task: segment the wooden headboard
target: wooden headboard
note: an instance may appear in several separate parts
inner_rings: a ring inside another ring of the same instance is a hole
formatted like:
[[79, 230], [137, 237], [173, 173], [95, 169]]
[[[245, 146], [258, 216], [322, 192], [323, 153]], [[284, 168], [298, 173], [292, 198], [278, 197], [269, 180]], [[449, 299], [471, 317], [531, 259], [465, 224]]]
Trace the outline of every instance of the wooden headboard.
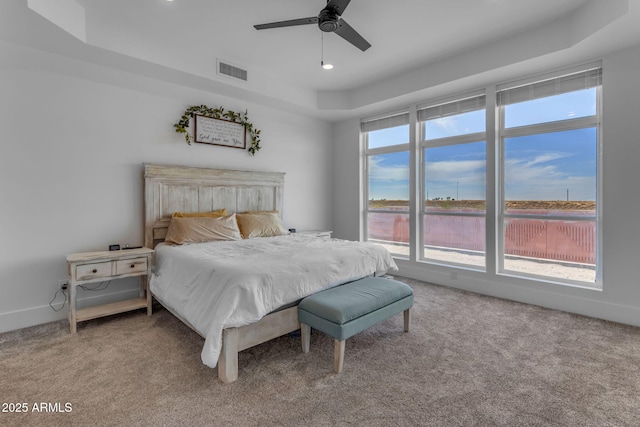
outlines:
[[154, 248], [156, 244], [164, 240], [173, 212], [204, 212], [226, 208], [229, 213], [260, 210], [277, 210], [282, 217], [283, 205], [284, 173], [248, 171], [152, 164], [144, 164], [145, 192], [145, 247]]

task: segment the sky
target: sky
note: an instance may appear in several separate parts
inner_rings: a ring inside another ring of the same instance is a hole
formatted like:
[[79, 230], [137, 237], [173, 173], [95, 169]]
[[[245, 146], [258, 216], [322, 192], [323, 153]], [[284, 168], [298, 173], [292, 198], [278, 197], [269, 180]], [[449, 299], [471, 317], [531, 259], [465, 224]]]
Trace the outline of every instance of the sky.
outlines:
[[[505, 139], [504, 144], [505, 173], [505, 200], [596, 200], [596, 187], [597, 137], [595, 128], [580, 129]], [[428, 200], [438, 197], [466, 200], [484, 200], [486, 176], [486, 143], [481, 141], [462, 144], [425, 148], [425, 189]], [[505, 124], [507, 128], [596, 115], [596, 93], [594, 88], [505, 106]], [[369, 160], [369, 199], [409, 200], [409, 152], [374, 155]], [[426, 121], [425, 132], [427, 141], [452, 136], [483, 132], [485, 127], [485, 116], [483, 110]], [[409, 125], [369, 132], [369, 146], [373, 148], [387, 145], [406, 144], [409, 140]]]

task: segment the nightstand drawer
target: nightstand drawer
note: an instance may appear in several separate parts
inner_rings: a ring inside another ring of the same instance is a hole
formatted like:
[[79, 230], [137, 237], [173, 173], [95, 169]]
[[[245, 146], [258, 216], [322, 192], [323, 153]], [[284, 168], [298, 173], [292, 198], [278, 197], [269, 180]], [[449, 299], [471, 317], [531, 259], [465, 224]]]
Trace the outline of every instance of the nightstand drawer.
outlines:
[[91, 279], [104, 277], [108, 277], [112, 275], [111, 269], [112, 263], [110, 262], [106, 262], [104, 263], [98, 263], [79, 265], [76, 268], [76, 280], [87, 280]]
[[116, 261], [116, 270], [115, 275], [132, 274], [130, 273], [147, 272], [147, 259], [148, 258], [144, 257], [132, 259]]

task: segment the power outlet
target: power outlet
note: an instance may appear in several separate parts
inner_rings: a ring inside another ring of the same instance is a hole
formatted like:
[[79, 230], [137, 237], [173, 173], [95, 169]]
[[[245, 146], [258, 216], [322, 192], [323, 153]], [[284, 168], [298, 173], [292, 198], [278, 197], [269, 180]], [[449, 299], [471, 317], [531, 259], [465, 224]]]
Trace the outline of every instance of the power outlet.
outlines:
[[59, 284], [60, 289], [64, 290], [68, 289], [69, 283], [69, 281], [67, 280], [61, 280], [60, 279]]

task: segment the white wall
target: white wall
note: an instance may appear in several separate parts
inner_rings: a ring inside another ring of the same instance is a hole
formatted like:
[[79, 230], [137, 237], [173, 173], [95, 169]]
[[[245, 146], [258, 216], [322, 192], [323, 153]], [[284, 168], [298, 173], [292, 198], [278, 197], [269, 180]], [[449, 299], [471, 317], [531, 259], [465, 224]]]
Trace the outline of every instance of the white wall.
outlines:
[[[55, 313], [48, 305], [62, 280], [67, 278], [65, 254], [81, 251], [104, 250], [112, 243], [139, 245], [143, 244], [143, 162], [285, 172], [284, 221], [286, 227], [328, 229], [331, 225], [331, 128], [327, 123], [299, 115], [255, 105], [249, 105], [212, 93], [206, 93], [2, 42], [0, 48], [0, 126], [2, 133], [0, 164], [0, 222], [2, 226], [2, 253], [0, 263], [0, 332], [65, 318], [67, 309]], [[188, 105], [205, 104], [238, 111], [248, 109], [250, 120], [260, 129], [263, 149], [252, 158], [246, 151], [202, 144], [187, 145], [182, 136], [174, 132], [173, 125]], [[137, 280], [114, 281], [105, 292], [80, 292], [80, 306], [86, 305], [89, 298], [97, 298], [92, 302], [126, 298], [136, 293]]]
[[[637, 82], [637, 74], [640, 69], [640, 47], [632, 48], [590, 60], [603, 59], [603, 216], [603, 290], [599, 291], [532, 281], [457, 269], [457, 280], [451, 278], [452, 269], [413, 261], [399, 261], [400, 275], [481, 293], [640, 326], [640, 228], [637, 221], [640, 216], [640, 167], [640, 121], [638, 115], [640, 108], [640, 86]], [[333, 154], [335, 167], [333, 188], [334, 206], [334, 228], [337, 237], [356, 238], [361, 214], [359, 188], [354, 182], [360, 181], [359, 162], [358, 120], [347, 120], [334, 125], [334, 147]], [[485, 84], [499, 83], [527, 75], [510, 73], [502, 69], [481, 76]], [[447, 86], [451, 94], [482, 88], [463, 82], [450, 82]], [[528, 64], [531, 69], [540, 69], [539, 61], [532, 59]], [[560, 68], [577, 64], [556, 61], [556, 67]], [[443, 88], [434, 88], [435, 94]]]
[[333, 164], [334, 170], [333, 193], [333, 229], [335, 237], [351, 240], [360, 240], [361, 216], [362, 203], [361, 199], [360, 170], [360, 122], [357, 118], [334, 124], [334, 149]]

